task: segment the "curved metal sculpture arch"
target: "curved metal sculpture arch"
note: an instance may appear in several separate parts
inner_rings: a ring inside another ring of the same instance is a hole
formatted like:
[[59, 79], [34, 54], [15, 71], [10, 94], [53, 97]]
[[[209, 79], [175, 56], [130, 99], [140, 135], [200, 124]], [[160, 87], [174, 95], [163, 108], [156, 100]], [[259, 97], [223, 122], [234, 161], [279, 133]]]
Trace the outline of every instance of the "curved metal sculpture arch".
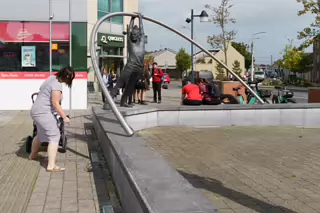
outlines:
[[[104, 16], [95, 24], [93, 29], [91, 33], [90, 42], [90, 51], [92, 64], [99, 83], [109, 105], [111, 109], [120, 123], [124, 129], [128, 136], [132, 136], [134, 133], [130, 126], [127, 123], [118, 109], [104, 84], [99, 68], [97, 54], [96, 42], [97, 34], [98, 30], [100, 26], [104, 21], [117, 16], [126, 16], [135, 17], [139, 16], [135, 13], [121, 12], [113, 13]], [[252, 95], [254, 95], [261, 104], [264, 104], [264, 101], [238, 76], [228, 67], [207, 50], [193, 40], [176, 30], [163, 23], [148, 17], [143, 16], [143, 19], [152, 22], [165, 28], [175, 33], [188, 41], [192, 43], [204, 52], [232, 74], [237, 80], [247, 88]]]

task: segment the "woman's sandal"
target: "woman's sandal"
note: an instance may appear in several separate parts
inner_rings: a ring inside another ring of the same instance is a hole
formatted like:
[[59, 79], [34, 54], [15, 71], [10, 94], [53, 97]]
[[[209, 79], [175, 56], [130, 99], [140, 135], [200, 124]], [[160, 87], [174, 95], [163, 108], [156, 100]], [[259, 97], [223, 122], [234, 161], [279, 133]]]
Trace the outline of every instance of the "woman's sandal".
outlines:
[[61, 168], [57, 166], [52, 169], [47, 169], [47, 172], [64, 172], [65, 170], [65, 168]]

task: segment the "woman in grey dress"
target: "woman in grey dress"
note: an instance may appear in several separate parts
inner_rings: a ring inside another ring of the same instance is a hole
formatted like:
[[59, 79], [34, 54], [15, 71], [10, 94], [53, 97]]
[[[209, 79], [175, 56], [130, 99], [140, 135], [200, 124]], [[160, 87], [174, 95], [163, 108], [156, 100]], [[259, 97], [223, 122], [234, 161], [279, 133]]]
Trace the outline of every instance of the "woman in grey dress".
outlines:
[[47, 172], [60, 172], [66, 170], [63, 168], [61, 168], [56, 165], [56, 157], [59, 144], [60, 137], [60, 133], [55, 115], [54, 114], [56, 113], [61, 116], [66, 124], [70, 124], [70, 119], [66, 115], [63, 110], [61, 106], [62, 94], [62, 83], [66, 84], [70, 88], [75, 75], [74, 69], [70, 67], [66, 67], [61, 70], [55, 75], [48, 78], [41, 86], [37, 98], [34, 103], [31, 109], [31, 118], [35, 121], [37, 129], [37, 135], [34, 139], [32, 145], [32, 151], [29, 157], [30, 160], [34, 159], [38, 154], [40, 142], [48, 142], [48, 159]]

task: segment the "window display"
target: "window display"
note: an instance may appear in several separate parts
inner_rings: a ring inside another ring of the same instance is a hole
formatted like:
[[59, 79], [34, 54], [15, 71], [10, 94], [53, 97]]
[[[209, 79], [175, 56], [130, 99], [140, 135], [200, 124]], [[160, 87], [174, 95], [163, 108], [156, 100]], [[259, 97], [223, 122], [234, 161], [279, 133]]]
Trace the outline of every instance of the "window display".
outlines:
[[[0, 72], [19, 72], [23, 71], [30, 72], [42, 72], [49, 71], [49, 61], [50, 50], [49, 46], [50, 38], [49, 22], [0, 22], [0, 39], [1, 43], [0, 48]], [[70, 31], [68, 23], [52, 23], [52, 41], [57, 45], [58, 49], [52, 51], [52, 65], [53, 71], [58, 71], [60, 67], [65, 66], [69, 64], [69, 49]]]

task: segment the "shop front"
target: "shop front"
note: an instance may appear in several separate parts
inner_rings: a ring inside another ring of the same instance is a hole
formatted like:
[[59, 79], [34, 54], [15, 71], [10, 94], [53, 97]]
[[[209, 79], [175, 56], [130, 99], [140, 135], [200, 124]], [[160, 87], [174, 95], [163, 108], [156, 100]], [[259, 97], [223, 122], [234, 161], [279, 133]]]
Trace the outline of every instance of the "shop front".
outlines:
[[[87, 109], [87, 78], [86, 51], [87, 47], [86, 34], [86, 23], [72, 23], [72, 35], [70, 32], [70, 23], [56, 22], [52, 23], [52, 49], [50, 49], [50, 27], [49, 22], [30, 22], [18, 21], [16, 22], [0, 22], [0, 97], [1, 101], [0, 106], [0, 110], [29, 110], [32, 104], [30, 98], [32, 93], [37, 92], [44, 80], [50, 76], [50, 51], [52, 51], [52, 70], [53, 74], [62, 68], [70, 64], [70, 50], [72, 54], [72, 66], [76, 71], [76, 77], [73, 83], [71, 95], [72, 95], [72, 101], [71, 105], [72, 109]], [[63, 108], [69, 109], [70, 97], [70, 93], [68, 88], [64, 86], [63, 93], [64, 100], [62, 101]]]
[[108, 72], [113, 72], [119, 75], [120, 75], [120, 71], [122, 70], [124, 65], [123, 58], [124, 41], [124, 36], [122, 35], [108, 34], [102, 33], [98, 33], [98, 39], [97, 37], [98, 45], [100, 48], [100, 58], [99, 63], [101, 68], [106, 68], [110, 71]]

